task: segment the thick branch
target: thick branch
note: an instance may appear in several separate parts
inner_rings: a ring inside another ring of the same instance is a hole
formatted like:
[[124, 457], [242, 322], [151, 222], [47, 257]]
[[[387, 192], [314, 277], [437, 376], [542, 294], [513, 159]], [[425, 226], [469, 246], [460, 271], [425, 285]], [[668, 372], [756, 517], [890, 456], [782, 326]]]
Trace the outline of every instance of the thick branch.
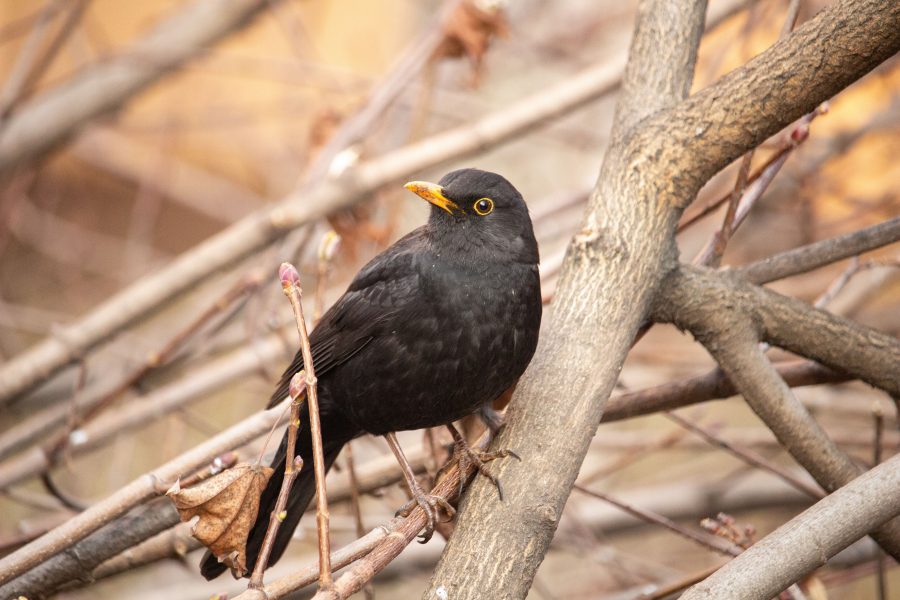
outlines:
[[47, 152], [94, 118], [119, 107], [144, 88], [212, 44], [248, 23], [255, 14], [269, 6], [267, 0], [199, 0], [161, 24], [126, 53], [77, 75], [64, 84], [45, 93], [18, 109], [0, 130], [0, 173]]
[[[707, 0], [680, 3], [645, 1], [639, 3], [635, 30], [629, 52], [629, 60], [622, 81], [620, 94], [616, 108], [616, 123], [612, 135], [614, 139], [623, 135], [642, 119], [659, 111], [673, 106], [688, 95], [691, 85], [699, 38], [702, 34]], [[674, 42], [665, 49], [667, 59], [659, 60], [660, 40]]]
[[713, 175], [743, 154], [860, 78], [900, 50], [900, 3], [877, 0], [838, 0], [762, 54], [676, 107], [649, 118], [629, 141], [627, 166], [640, 170], [659, 187], [658, 196], [670, 199], [682, 208], [691, 202], [699, 189]]
[[751, 547], [740, 556], [683, 595], [681, 600], [765, 600], [772, 598], [872, 529], [900, 514], [900, 456], [895, 456], [819, 502]]
[[663, 298], [658, 302], [655, 317], [660, 320], [695, 330], [702, 324], [688, 321], [689, 315], [699, 313], [710, 315], [714, 305], [725, 311], [744, 310], [759, 324], [765, 341], [858, 378], [893, 395], [900, 395], [900, 340], [884, 333], [864, 327], [849, 320], [812, 307], [803, 302], [748, 283], [738, 277], [689, 266], [684, 266], [667, 279]]

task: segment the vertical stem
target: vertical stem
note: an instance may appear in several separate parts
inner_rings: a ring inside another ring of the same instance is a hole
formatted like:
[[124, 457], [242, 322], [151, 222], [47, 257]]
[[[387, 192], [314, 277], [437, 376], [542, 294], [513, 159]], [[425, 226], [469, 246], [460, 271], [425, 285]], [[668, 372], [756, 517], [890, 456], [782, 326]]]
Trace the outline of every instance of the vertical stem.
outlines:
[[317, 502], [316, 518], [317, 522], [320, 574], [319, 585], [322, 590], [331, 590], [333, 586], [330, 557], [329, 515], [326, 494], [324, 456], [317, 393], [316, 379], [309, 340], [301, 300], [302, 291], [299, 282], [299, 274], [294, 266], [284, 262], [279, 269], [279, 273], [285, 293], [289, 297], [297, 324], [306, 375], [307, 402], [309, 413], [309, 423], [313, 449], [313, 460], [316, 486]]

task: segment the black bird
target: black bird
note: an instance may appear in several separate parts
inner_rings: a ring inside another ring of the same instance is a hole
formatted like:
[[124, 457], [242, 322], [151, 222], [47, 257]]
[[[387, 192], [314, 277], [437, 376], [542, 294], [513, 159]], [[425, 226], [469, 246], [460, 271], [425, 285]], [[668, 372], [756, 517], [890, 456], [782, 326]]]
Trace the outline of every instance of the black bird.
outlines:
[[[461, 169], [445, 175], [438, 185], [415, 181], [404, 186], [432, 204], [428, 223], [406, 235], [362, 268], [341, 298], [325, 313], [309, 338], [316, 372], [326, 470], [331, 467], [345, 443], [362, 434], [385, 435], [400, 460], [404, 460], [392, 432], [448, 425], [459, 447], [467, 448], [451, 422], [480, 411], [493, 430], [498, 424], [490, 404], [516, 382], [532, 358], [537, 343], [542, 310], [538, 264], [538, 249], [527, 207], [520, 193], [503, 176], [475, 169]], [[308, 428], [301, 424], [296, 451], [305, 461], [288, 498], [287, 516], [277, 533], [269, 564], [279, 560], [315, 491], [311, 440]], [[247, 567], [252, 572], [285, 474], [286, 435], [271, 465], [276, 469], [261, 497], [259, 513], [247, 543]], [[291, 378], [304, 367], [299, 351], [270, 399], [270, 407], [286, 398]], [[426, 535], [430, 535], [439, 503], [407, 478], [417, 500], [430, 516]], [[208, 552], [200, 565], [203, 576], [211, 580], [227, 568]]]

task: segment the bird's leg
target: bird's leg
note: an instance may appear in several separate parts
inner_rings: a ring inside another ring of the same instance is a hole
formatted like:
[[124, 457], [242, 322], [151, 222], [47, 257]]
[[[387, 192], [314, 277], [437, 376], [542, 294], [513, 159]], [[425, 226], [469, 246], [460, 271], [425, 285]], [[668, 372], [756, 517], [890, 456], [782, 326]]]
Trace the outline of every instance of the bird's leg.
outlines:
[[439, 496], [425, 493], [417, 481], [413, 470], [400, 446], [395, 433], [391, 432], [384, 436], [400, 465], [413, 499], [398, 510], [396, 514], [407, 517], [416, 505], [420, 506], [426, 514], [426, 524], [424, 533], [420, 537], [420, 543], [425, 543], [430, 540], [433, 534], [437, 518], [442, 508], [451, 519], [456, 511], [445, 499]]
[[[491, 452], [483, 452], [472, 449], [456, 428], [451, 424], [446, 425], [454, 439], [454, 455], [452, 461], [457, 461], [461, 472], [465, 472], [470, 465], [474, 465], [478, 472], [487, 478], [496, 486], [500, 500], [504, 500], [503, 488], [499, 479], [487, 470], [486, 463], [494, 459], [512, 456], [517, 459], [522, 460], [516, 453], [508, 449], [502, 449]], [[460, 480], [460, 496], [462, 493], [463, 481]], [[498, 417], [497, 413], [493, 413]]]
[[504, 423], [504, 417], [494, 409], [491, 402], [487, 402], [479, 409], [478, 414], [483, 423], [488, 429], [490, 432], [490, 439], [493, 439], [498, 434]]

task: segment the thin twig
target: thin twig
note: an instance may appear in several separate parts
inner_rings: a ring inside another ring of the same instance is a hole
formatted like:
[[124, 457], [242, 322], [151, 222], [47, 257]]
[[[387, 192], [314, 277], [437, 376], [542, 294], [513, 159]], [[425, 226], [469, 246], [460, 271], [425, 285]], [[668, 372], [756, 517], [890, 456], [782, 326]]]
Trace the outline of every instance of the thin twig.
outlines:
[[672, 412], [665, 412], [665, 416], [682, 427], [700, 436], [709, 443], [730, 453], [746, 463], [769, 472], [782, 479], [793, 487], [815, 499], [821, 499], [825, 495], [821, 490], [798, 479], [786, 470], [751, 451], [739, 447], [717, 436], [710, 431]]
[[636, 517], [649, 523], [661, 526], [687, 539], [716, 552], [732, 557], [738, 556], [742, 550], [734, 544], [728, 543], [722, 538], [708, 535], [686, 528], [663, 516], [628, 504], [614, 498], [604, 493], [591, 490], [579, 484], [575, 484], [574, 488], [590, 496], [603, 500]]
[[288, 263], [283, 263], [278, 271], [285, 292], [291, 303], [300, 338], [301, 350], [304, 362], [305, 379], [310, 431], [312, 439], [317, 500], [316, 518], [317, 522], [320, 568], [319, 587], [323, 590], [331, 590], [333, 586], [332, 571], [330, 563], [329, 513], [326, 494], [324, 456], [317, 393], [317, 384], [308, 334], [302, 306], [299, 274], [295, 267]]

